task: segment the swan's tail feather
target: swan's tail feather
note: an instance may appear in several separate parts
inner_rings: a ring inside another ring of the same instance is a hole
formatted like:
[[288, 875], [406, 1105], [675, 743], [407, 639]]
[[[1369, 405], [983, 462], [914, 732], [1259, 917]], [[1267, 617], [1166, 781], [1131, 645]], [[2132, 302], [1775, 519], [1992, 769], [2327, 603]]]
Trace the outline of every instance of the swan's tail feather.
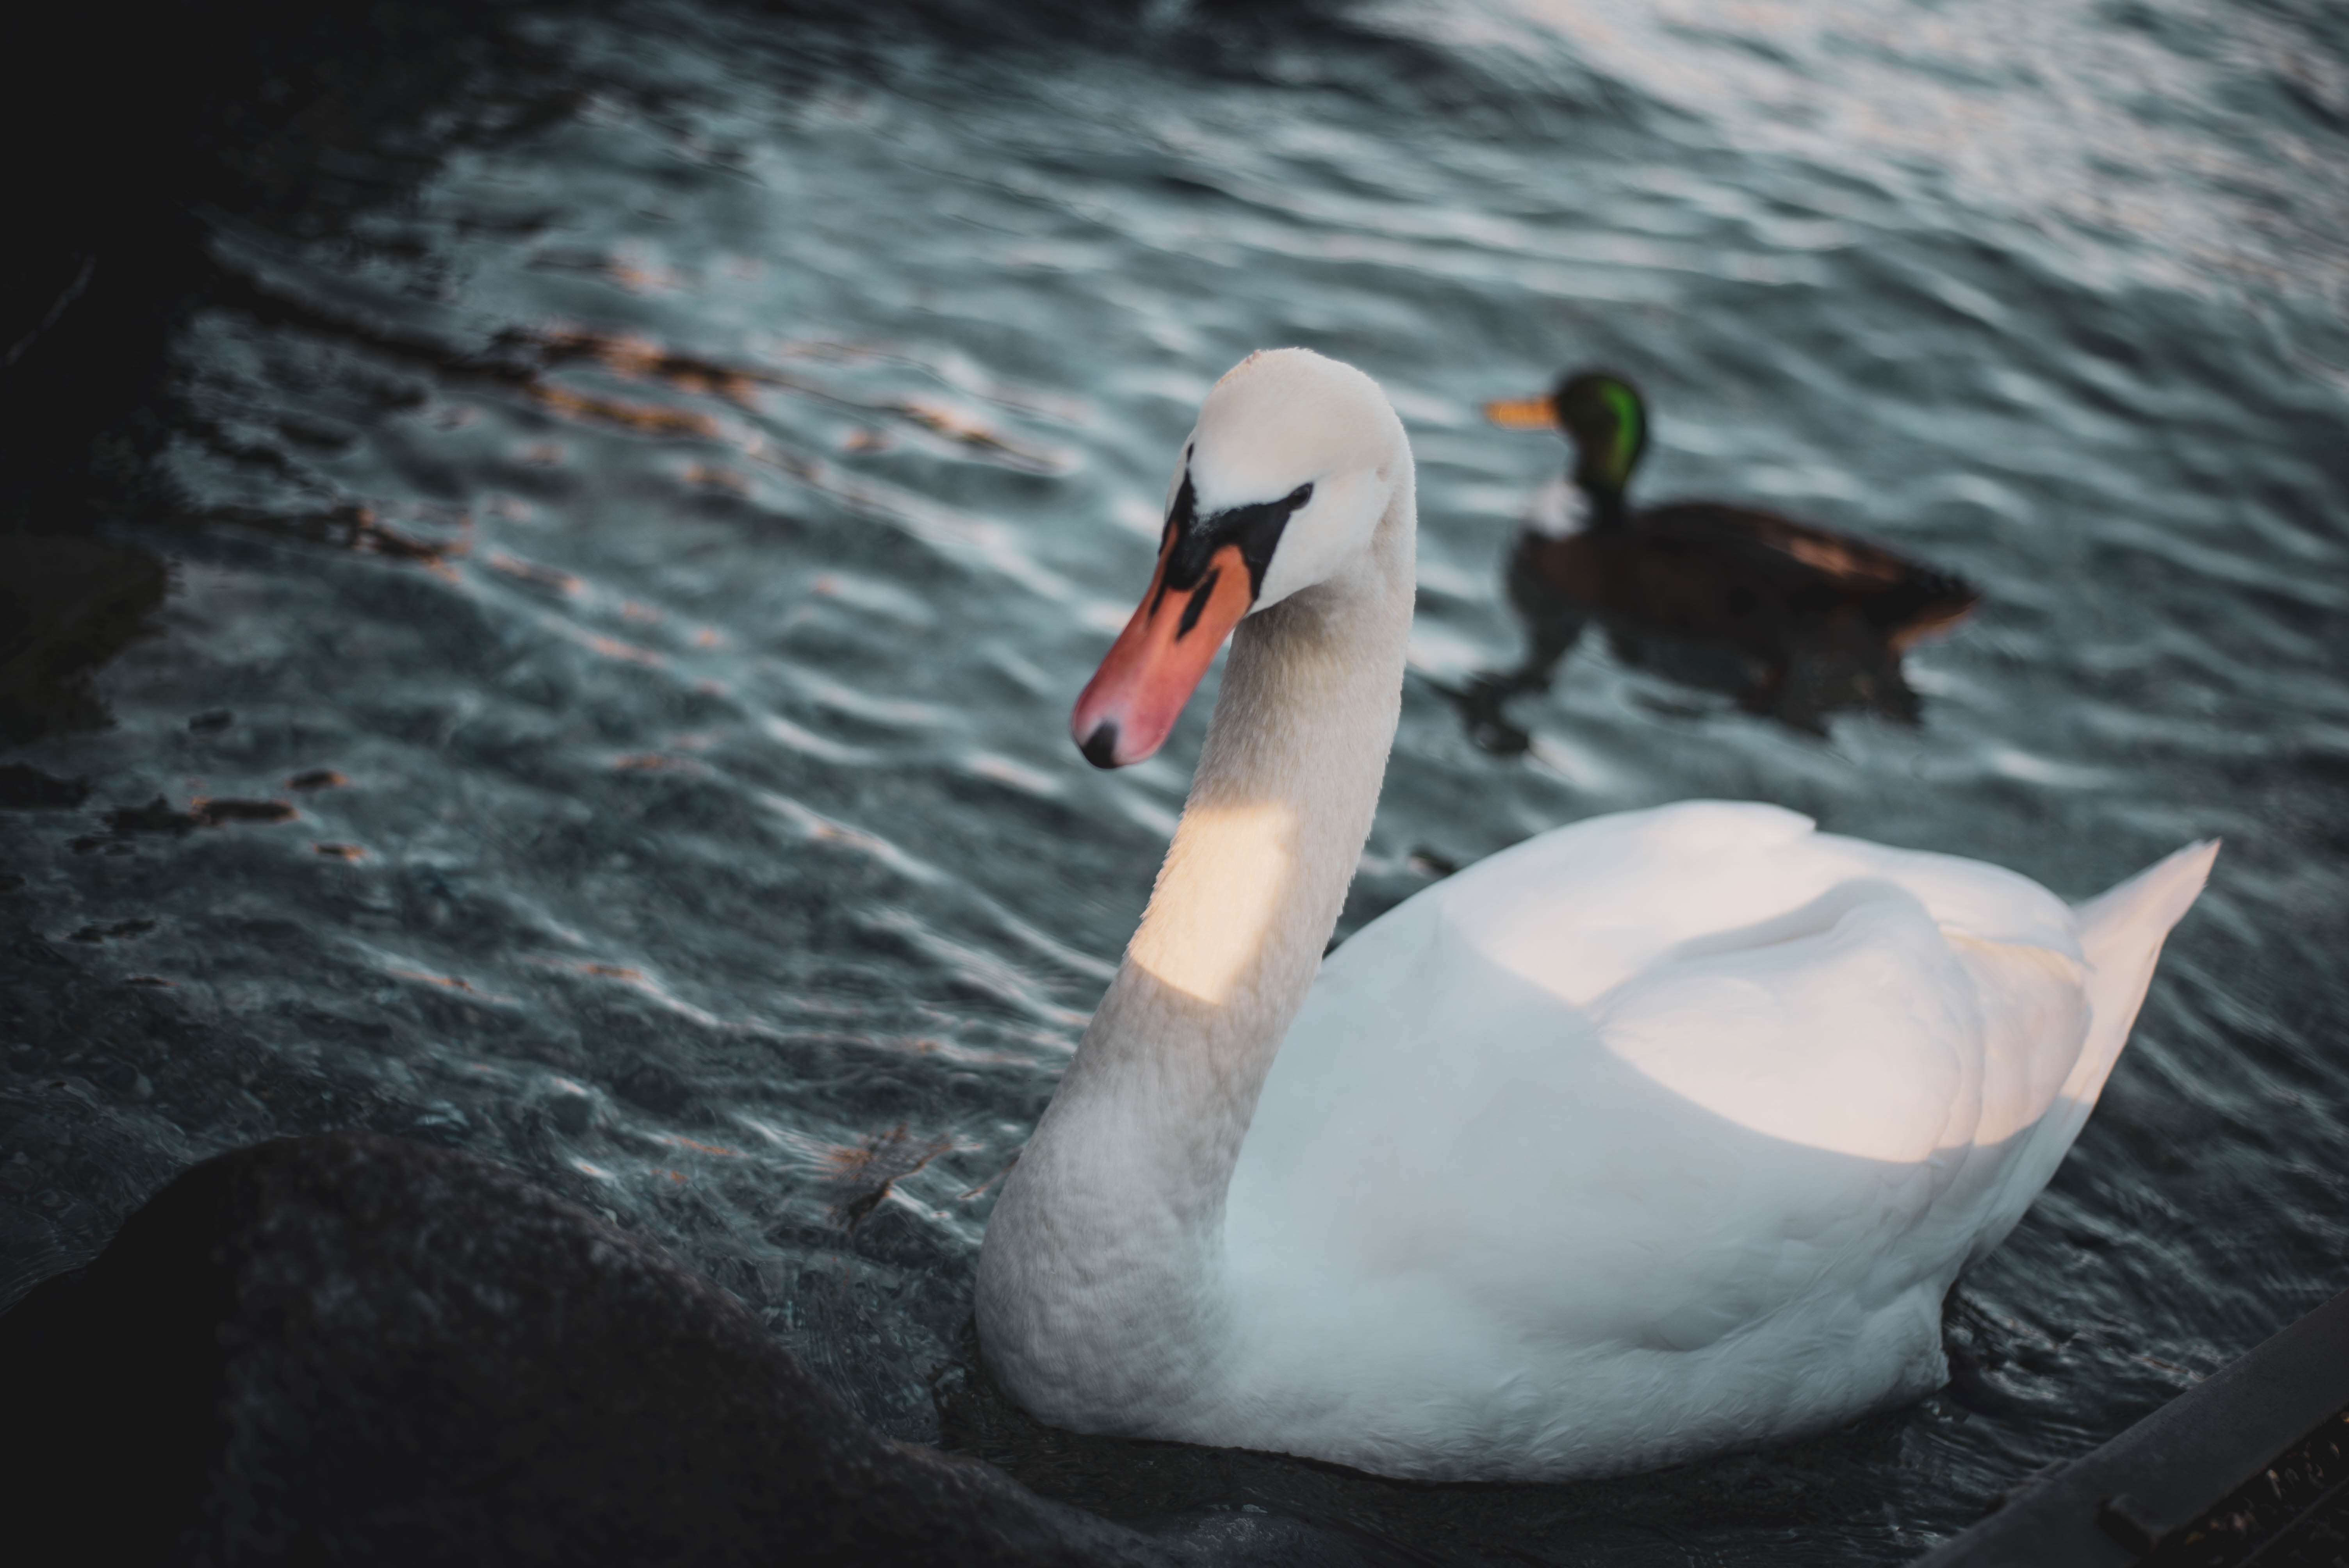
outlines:
[[2082, 949], [2092, 969], [2087, 983], [2093, 1015], [2086, 1040], [2061, 1097], [2076, 1107], [2076, 1120], [2084, 1120], [2125, 1045], [2148, 987], [2167, 935], [2199, 895], [2220, 847], [2219, 840], [2208, 840], [2183, 848], [2134, 877], [2076, 907]]
[[1968, 1266], [1996, 1245], [2053, 1175], [2079, 1133], [2126, 1044], [2147, 989], [2166, 937], [2199, 895], [2220, 846], [2218, 840], [2191, 844], [2096, 897], [2075, 907], [2081, 946], [2089, 966], [2086, 983], [2091, 1016], [2085, 1040], [2056, 1099], [2029, 1134], [2030, 1144], [2008, 1170], [2001, 1200], [1992, 1207], [2002, 1217], [1980, 1236], [1968, 1259]]

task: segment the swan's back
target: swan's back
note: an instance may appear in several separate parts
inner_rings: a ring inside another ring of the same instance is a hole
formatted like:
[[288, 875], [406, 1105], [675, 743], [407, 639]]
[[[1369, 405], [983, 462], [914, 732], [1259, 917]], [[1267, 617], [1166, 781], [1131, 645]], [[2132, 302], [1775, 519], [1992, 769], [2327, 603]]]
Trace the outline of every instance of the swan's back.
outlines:
[[[1940, 1382], [1939, 1301], [1959, 1269], [2005, 1234], [2061, 1160], [2117, 1055], [2168, 929], [2192, 902], [2216, 846], [2196, 846], [2075, 912], [2030, 880], [1990, 865], [1816, 833], [1808, 819], [1767, 806], [1697, 802], [1596, 820], [1543, 835], [1473, 867], [1374, 921], [1330, 957], [1269, 1074], [1230, 1187], [1227, 1233], [1235, 1278], [1258, 1299], [1259, 1398], [1272, 1418], [1283, 1379], [1349, 1389], [1321, 1412], [1331, 1437], [1370, 1420], [1357, 1463], [1420, 1474], [1554, 1474], [1625, 1469], [1828, 1425]], [[1419, 1411], [1414, 1431], [1377, 1433], [1398, 1408]], [[1361, 1369], [1350, 1382], [1319, 1364], [1349, 1358]]]

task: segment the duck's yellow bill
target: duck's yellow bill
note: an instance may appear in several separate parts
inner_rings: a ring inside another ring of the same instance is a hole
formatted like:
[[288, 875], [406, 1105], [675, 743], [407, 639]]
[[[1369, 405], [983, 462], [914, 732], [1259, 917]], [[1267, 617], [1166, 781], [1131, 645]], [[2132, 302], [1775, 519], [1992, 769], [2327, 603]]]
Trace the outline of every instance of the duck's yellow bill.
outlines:
[[1528, 397], [1492, 400], [1484, 405], [1484, 412], [1490, 422], [1506, 428], [1550, 430], [1557, 428], [1555, 407], [1552, 398], [1546, 395]]

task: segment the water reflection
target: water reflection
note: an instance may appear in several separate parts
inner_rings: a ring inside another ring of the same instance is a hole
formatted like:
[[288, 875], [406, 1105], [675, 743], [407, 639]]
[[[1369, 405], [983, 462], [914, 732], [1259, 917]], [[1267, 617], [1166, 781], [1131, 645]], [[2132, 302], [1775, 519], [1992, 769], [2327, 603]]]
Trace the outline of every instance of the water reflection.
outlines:
[[1536, 493], [1506, 567], [1507, 599], [1526, 630], [1526, 655], [1514, 670], [1480, 675], [1451, 695], [1475, 744], [1502, 755], [1526, 750], [1531, 739], [1504, 711], [1511, 696], [1548, 690], [1557, 666], [1594, 623], [1619, 661], [1683, 685], [1730, 696], [1743, 710], [1820, 737], [1831, 713], [1867, 712], [1913, 726], [1922, 704], [1901, 670], [1901, 654], [1916, 641], [1956, 625], [1980, 603], [1980, 592], [1961, 579], [1872, 544], [1755, 507], [1690, 500], [1633, 511], [1627, 491], [1650, 441], [1645, 402], [1629, 380], [1604, 371], [1566, 375], [1548, 395], [1488, 403], [1486, 417], [1506, 428], [1562, 431], [1576, 446], [1573, 468]]

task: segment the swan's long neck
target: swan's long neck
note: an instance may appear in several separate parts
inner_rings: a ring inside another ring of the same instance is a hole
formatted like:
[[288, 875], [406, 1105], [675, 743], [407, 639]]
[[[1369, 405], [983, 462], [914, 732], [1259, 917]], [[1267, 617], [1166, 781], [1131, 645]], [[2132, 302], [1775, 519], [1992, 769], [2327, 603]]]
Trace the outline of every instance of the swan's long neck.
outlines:
[[[1191, 792], [1143, 922], [990, 1220], [979, 1279], [980, 1330], [998, 1369], [1038, 1414], [1081, 1428], [1111, 1424], [1089, 1408], [1123, 1386], [1164, 1402], [1188, 1385], [1206, 1391], [1223, 1348], [1221, 1246], [1226, 1191], [1265, 1076], [1314, 978], [1367, 837], [1396, 726], [1413, 596], [1414, 504], [1408, 459], [1370, 550], [1345, 573], [1241, 622]], [[1054, 1387], [1071, 1390], [1055, 1409]]]

